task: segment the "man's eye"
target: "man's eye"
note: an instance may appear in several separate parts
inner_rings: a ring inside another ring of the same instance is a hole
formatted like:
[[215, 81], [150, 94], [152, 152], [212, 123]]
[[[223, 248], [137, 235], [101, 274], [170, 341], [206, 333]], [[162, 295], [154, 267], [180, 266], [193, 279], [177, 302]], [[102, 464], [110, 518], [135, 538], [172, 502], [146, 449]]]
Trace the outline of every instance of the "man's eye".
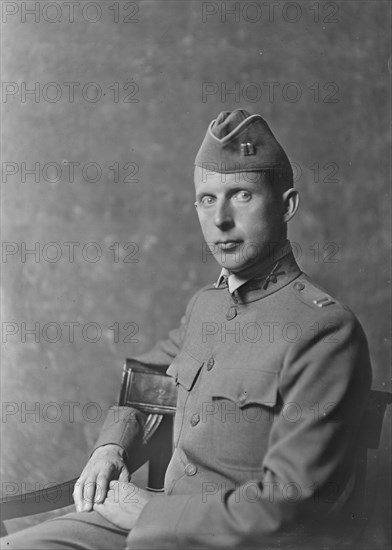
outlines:
[[233, 197], [236, 201], [245, 202], [249, 201], [251, 199], [251, 195], [248, 191], [242, 190], [234, 195]]
[[201, 198], [200, 202], [201, 206], [206, 207], [211, 206], [214, 202], [214, 197], [210, 196], [205, 196]]

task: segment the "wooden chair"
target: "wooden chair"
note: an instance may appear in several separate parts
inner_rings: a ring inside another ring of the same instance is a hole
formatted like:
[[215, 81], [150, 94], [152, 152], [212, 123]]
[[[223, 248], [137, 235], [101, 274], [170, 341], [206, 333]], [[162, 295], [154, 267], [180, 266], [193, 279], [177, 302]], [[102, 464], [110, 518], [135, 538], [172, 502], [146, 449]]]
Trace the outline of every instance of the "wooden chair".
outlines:
[[[149, 460], [148, 479], [149, 488], [157, 490], [163, 487], [164, 475], [172, 453], [172, 422], [176, 407], [177, 390], [173, 379], [160, 371], [127, 358], [124, 367], [118, 405], [138, 408], [147, 415], [141, 447], [133, 452], [128, 468], [132, 473]], [[62, 508], [73, 504], [72, 491], [77, 478], [46, 489], [3, 498], [0, 502], [2, 536], [7, 533], [5, 521], [21, 517], [29, 516]], [[364, 450], [358, 463], [358, 467], [361, 473], [366, 473], [366, 449], [378, 449], [386, 406], [392, 403], [392, 394], [387, 392], [371, 390], [362, 429], [364, 445]]]

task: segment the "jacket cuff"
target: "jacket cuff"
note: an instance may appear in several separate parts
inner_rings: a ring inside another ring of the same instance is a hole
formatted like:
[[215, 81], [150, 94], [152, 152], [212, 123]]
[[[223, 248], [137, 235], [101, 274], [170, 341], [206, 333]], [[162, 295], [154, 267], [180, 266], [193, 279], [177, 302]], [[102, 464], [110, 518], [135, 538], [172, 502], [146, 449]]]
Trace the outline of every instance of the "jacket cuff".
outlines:
[[129, 456], [131, 449], [134, 449], [136, 444], [140, 443], [142, 437], [144, 424], [146, 419], [146, 415], [140, 411], [127, 407], [121, 407], [115, 406], [110, 409], [104, 423], [99, 436], [91, 452], [91, 454], [99, 447], [104, 445], [113, 444], [120, 445]]

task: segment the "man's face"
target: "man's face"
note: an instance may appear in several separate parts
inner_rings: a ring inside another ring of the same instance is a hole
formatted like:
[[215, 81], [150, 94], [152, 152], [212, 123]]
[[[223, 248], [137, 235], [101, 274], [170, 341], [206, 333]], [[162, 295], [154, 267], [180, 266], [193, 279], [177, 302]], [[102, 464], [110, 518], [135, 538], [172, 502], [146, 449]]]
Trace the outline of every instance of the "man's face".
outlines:
[[271, 186], [265, 177], [257, 173], [247, 173], [223, 174], [216, 172], [207, 172], [199, 167], [195, 167], [195, 185], [197, 212], [205, 240], [218, 263], [233, 273], [243, 271], [255, 264], [273, 257], [273, 250], [278, 243], [283, 243], [286, 237], [286, 228], [283, 218], [284, 207], [282, 198], [276, 193], [272, 193]]

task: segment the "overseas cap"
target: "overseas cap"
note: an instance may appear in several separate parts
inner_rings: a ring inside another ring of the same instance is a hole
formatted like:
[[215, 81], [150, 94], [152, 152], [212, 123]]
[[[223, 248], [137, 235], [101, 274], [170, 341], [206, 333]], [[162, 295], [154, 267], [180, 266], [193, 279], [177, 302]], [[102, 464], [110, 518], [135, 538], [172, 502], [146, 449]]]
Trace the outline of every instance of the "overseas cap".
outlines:
[[245, 110], [239, 109], [231, 112], [221, 112], [217, 118], [211, 122], [203, 142], [196, 156], [195, 165], [207, 170], [222, 173], [253, 172], [272, 170], [275, 174], [279, 174], [279, 179], [285, 180], [286, 184], [292, 185], [293, 179], [292, 168], [285, 152], [274, 136], [266, 121], [258, 114], [252, 115]]

